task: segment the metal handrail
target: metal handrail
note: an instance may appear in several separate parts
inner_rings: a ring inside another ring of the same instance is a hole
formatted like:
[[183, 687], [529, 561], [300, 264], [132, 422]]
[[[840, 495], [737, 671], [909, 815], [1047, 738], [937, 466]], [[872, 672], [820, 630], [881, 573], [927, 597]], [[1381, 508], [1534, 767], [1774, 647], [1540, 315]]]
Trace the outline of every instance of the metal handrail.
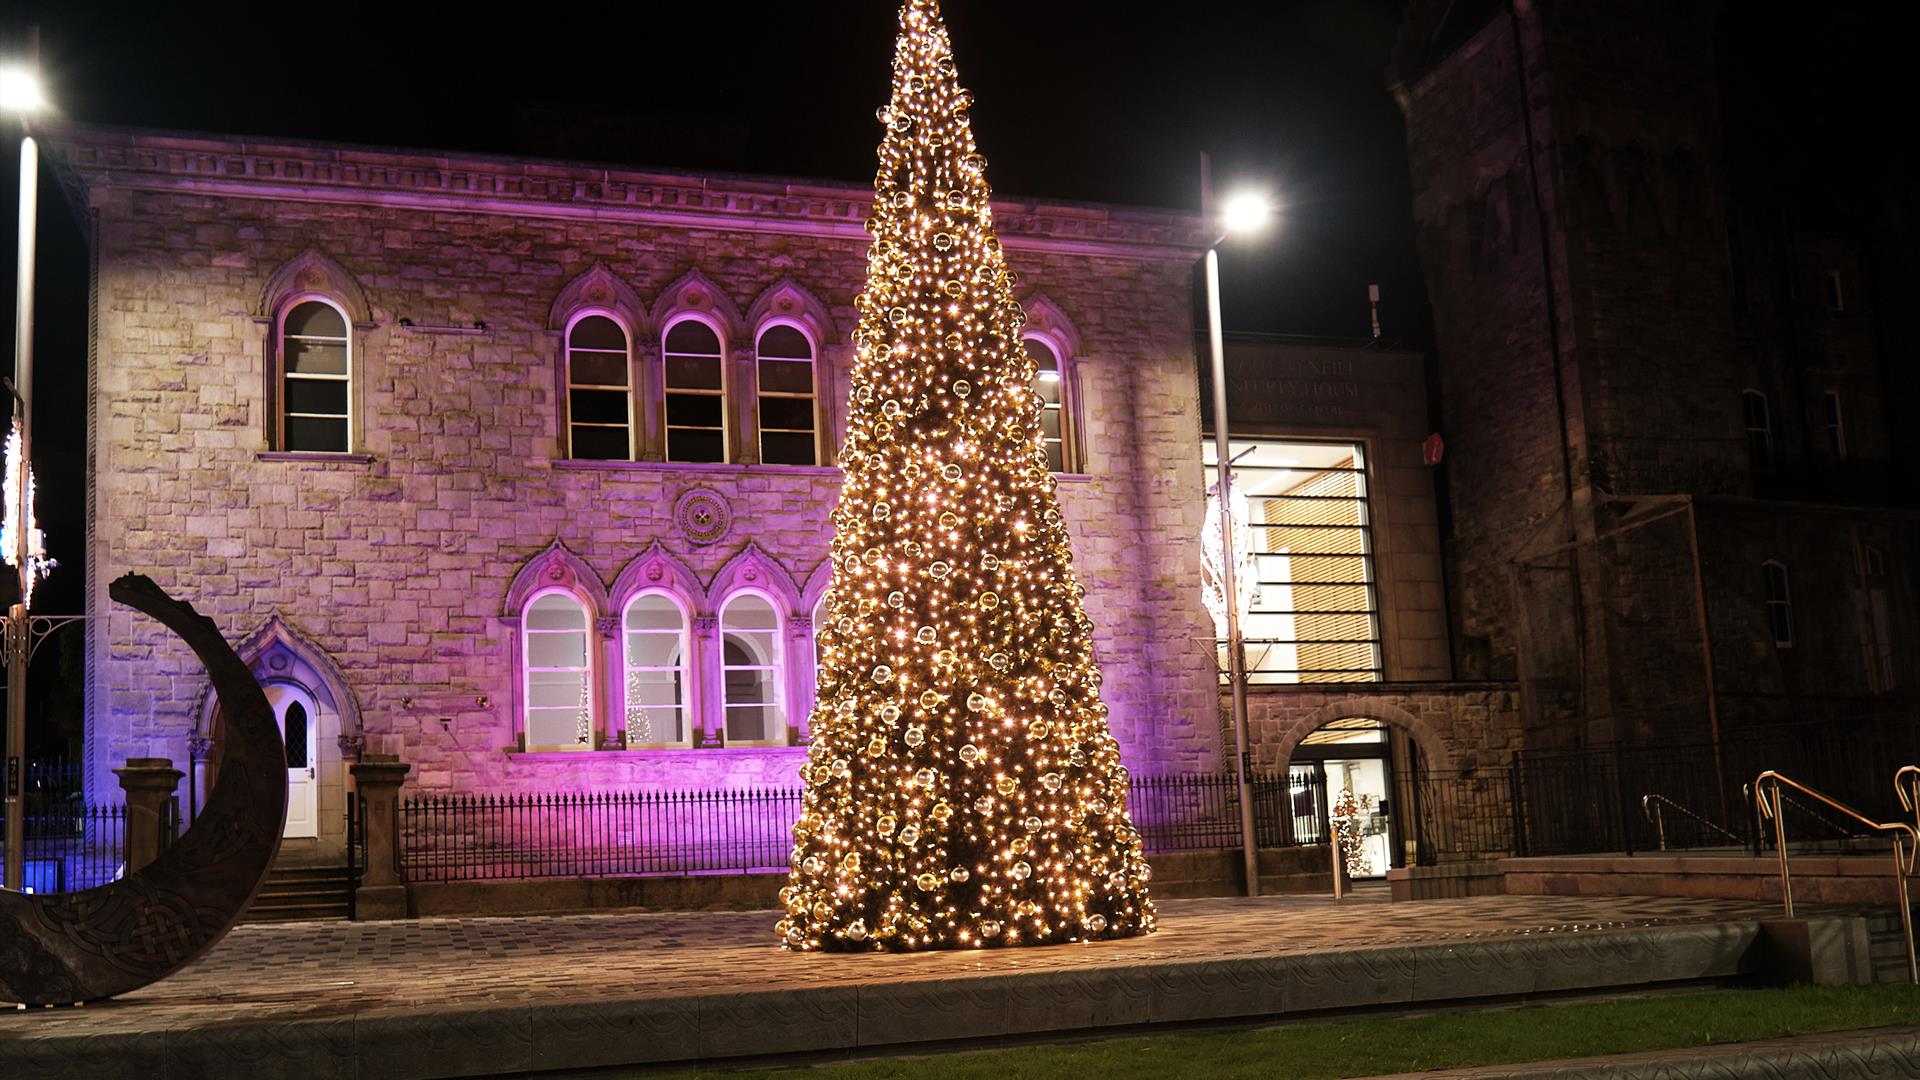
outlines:
[[1903, 766], [1896, 771], [1894, 779], [1895, 790], [1903, 807], [1915, 814], [1915, 831], [1920, 834], [1920, 765], [1910, 765]]
[[[1843, 841], [1852, 838], [1856, 835], [1846, 827], [1831, 820], [1806, 803], [1782, 793], [1780, 797], [1782, 804], [1796, 808], [1809, 818], [1839, 834]], [[1757, 853], [1764, 853], [1764, 843], [1760, 836], [1765, 832], [1763, 814], [1752, 783], [1742, 784], [1742, 799], [1754, 809], [1755, 831], [1752, 843]]]
[[[1910, 980], [1920, 986], [1920, 960], [1916, 960], [1915, 943], [1907, 881], [1920, 857], [1920, 830], [1904, 822], [1886, 823], [1876, 822], [1850, 807], [1817, 790], [1771, 770], [1758, 774], [1753, 785], [1758, 813], [1774, 822], [1782, 886], [1782, 897], [1786, 916], [1792, 917], [1794, 913], [1784, 815], [1781, 811], [1781, 788], [1784, 784], [1873, 830], [1891, 836], [1896, 897], [1906, 946]], [[1767, 781], [1772, 781], [1772, 799], [1767, 798]], [[1903, 852], [1903, 835], [1907, 841]]]
[[1655, 829], [1658, 850], [1666, 850], [1664, 831], [1664, 815], [1661, 809], [1662, 804], [1679, 812], [1684, 816], [1726, 837], [1736, 845], [1744, 845], [1744, 841], [1727, 829], [1667, 797], [1656, 793], [1651, 793], [1643, 796], [1641, 803], [1644, 817]]

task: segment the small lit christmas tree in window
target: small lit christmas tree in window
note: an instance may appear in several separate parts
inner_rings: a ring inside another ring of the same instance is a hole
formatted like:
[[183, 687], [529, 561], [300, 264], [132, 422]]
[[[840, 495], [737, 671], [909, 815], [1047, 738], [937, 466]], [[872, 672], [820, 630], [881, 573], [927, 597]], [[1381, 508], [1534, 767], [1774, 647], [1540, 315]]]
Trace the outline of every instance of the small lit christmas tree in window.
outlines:
[[803, 812], [794, 830], [793, 871], [778, 932], [789, 949], [917, 950], [1053, 943], [1137, 935], [1155, 928], [1141, 838], [1129, 819], [1127, 777], [1101, 701], [1090, 632], [1043, 439], [1034, 361], [1020, 342], [1024, 319], [992, 220], [988, 187], [937, 0], [907, 0], [903, 10], [876, 185], [868, 279], [861, 295], [843, 495], [835, 513], [834, 576], [820, 636], [823, 651]]

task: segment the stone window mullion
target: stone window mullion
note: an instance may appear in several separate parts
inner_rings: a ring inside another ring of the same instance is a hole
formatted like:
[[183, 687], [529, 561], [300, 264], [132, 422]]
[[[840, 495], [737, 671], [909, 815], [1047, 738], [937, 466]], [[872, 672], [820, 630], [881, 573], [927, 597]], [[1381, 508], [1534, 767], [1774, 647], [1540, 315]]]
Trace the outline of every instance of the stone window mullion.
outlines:
[[665, 379], [663, 354], [658, 342], [636, 342], [633, 351], [635, 370], [634, 382], [638, 395], [635, 411], [638, 428], [636, 435], [636, 460], [651, 462], [665, 461]]
[[758, 399], [759, 389], [757, 348], [743, 345], [733, 350], [731, 357], [732, 368], [727, 385], [735, 420], [731, 427], [736, 441], [729, 459], [740, 464], [753, 465], [761, 463]]

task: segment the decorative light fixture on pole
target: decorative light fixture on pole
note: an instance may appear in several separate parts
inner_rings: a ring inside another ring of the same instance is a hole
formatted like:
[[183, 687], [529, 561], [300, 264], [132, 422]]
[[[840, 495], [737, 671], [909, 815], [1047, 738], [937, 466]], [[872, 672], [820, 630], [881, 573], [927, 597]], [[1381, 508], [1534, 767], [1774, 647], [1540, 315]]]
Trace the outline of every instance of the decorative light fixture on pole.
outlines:
[[[5, 559], [16, 568], [19, 592], [6, 620], [7, 702], [4, 775], [0, 779], [6, 801], [4, 886], [19, 891], [24, 883], [24, 821], [26, 669], [33, 641], [28, 608], [35, 579], [44, 569], [44, 553], [37, 551], [38, 530], [32, 522], [31, 437], [29, 406], [31, 392], [38, 167], [38, 147], [32, 136], [23, 134], [21, 144], [15, 369], [10, 388], [16, 407], [6, 455]], [[20, 116], [23, 126], [27, 115], [45, 107], [35, 64], [0, 68], [0, 109]]]
[[1240, 631], [1241, 609], [1233, 513], [1237, 492], [1233, 491], [1219, 279], [1218, 248], [1231, 234], [1255, 232], [1267, 225], [1272, 213], [1271, 201], [1260, 192], [1242, 192], [1229, 199], [1215, 217], [1209, 158], [1202, 154], [1202, 216], [1217, 231], [1204, 257], [1210, 342], [1214, 432], [1217, 456], [1217, 490], [1228, 495], [1215, 500], [1223, 553], [1218, 570], [1231, 689], [1238, 795], [1247, 896], [1260, 895], [1257, 843], [1252, 798], [1250, 738], [1248, 728], [1244, 642]]

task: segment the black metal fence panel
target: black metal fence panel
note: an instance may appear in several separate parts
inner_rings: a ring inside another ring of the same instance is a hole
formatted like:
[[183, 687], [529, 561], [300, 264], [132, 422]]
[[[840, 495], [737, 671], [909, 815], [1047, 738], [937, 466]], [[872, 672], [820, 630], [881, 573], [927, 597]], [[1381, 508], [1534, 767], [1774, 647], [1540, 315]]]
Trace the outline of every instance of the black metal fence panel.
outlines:
[[[786, 869], [803, 794], [796, 789], [734, 791], [574, 793], [424, 796], [403, 800], [399, 808], [398, 854], [402, 879], [415, 883], [682, 874], [768, 872]], [[1128, 809], [1150, 853], [1239, 847], [1242, 838], [1238, 784], [1231, 775], [1175, 775], [1132, 778]], [[1328, 832], [1325, 787], [1310, 770], [1286, 775], [1258, 775], [1252, 785], [1256, 837], [1263, 847], [1321, 843]]]
[[[37, 806], [29, 799], [25, 818], [23, 866], [24, 890], [38, 894], [78, 892], [115, 880], [122, 875], [125, 861], [127, 816], [125, 805], [102, 806], [74, 805]], [[4, 809], [0, 809], [0, 853], [4, 853]]]

